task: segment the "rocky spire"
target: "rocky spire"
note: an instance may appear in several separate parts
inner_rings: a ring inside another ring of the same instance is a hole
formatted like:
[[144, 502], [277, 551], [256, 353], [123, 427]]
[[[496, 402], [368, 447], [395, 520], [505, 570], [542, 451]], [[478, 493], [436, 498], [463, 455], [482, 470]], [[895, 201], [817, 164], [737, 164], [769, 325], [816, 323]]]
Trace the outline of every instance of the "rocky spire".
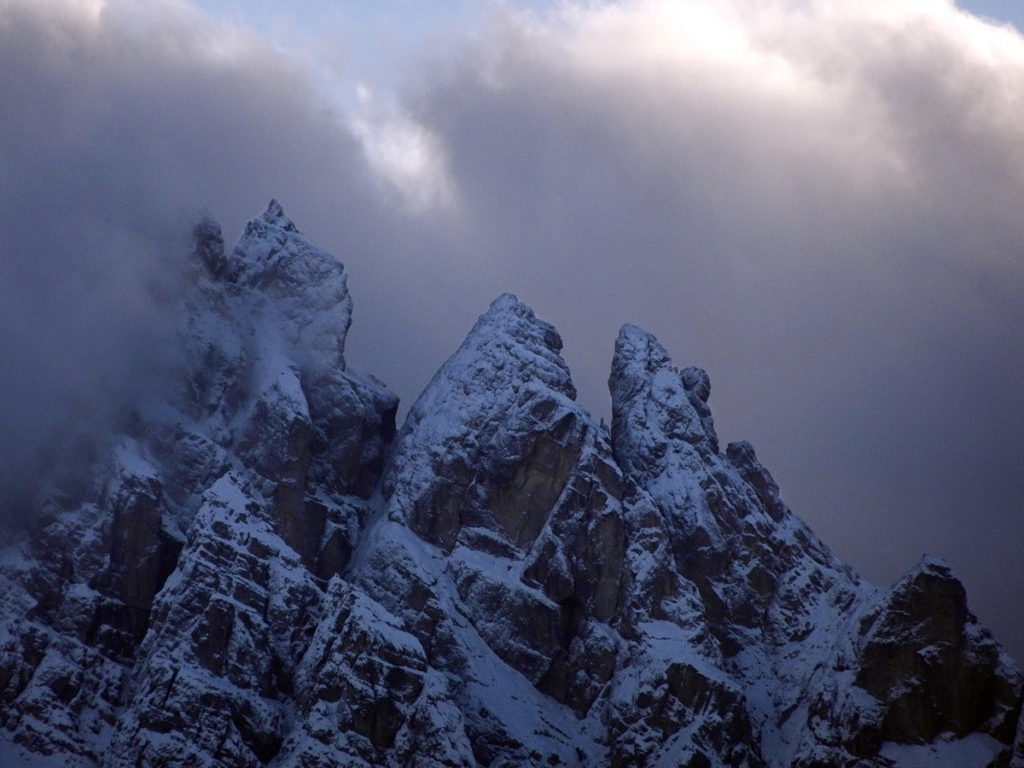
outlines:
[[[560, 356], [561, 340], [554, 328], [511, 294], [503, 294], [481, 316], [461, 346], [442, 367], [413, 406], [400, 435], [384, 486], [393, 516], [406, 521], [428, 541], [450, 550], [463, 528], [482, 528], [496, 531], [517, 546], [527, 545], [536, 537], [578, 457], [586, 415], [574, 402], [575, 392], [567, 366]], [[530, 484], [532, 503], [509, 507], [508, 484]]]
[[298, 361], [305, 369], [345, 368], [344, 346], [352, 315], [352, 300], [348, 292], [346, 272], [341, 263], [330, 254], [314, 245], [298, 230], [276, 201], [271, 201], [265, 213], [248, 223], [230, 258], [229, 272], [240, 284], [251, 291], [252, 300], [261, 305], [256, 309], [280, 328], [290, 349], [302, 358]]
[[297, 228], [291, 220], [285, 214], [281, 205], [277, 200], [272, 198], [269, 202], [267, 207], [260, 219], [270, 225], [289, 232], [298, 232]]
[[856, 684], [883, 704], [882, 715], [875, 724], [882, 741], [928, 743], [949, 732], [961, 737], [974, 732], [988, 733], [1003, 743], [1011, 741], [1016, 725], [1019, 676], [1008, 658], [989, 633], [968, 610], [965, 589], [944, 560], [925, 555], [911, 571], [898, 581], [861, 620], [862, 639]]
[[673, 367], [666, 351], [653, 335], [633, 325], [624, 325], [616, 341], [609, 384], [613, 409], [612, 436], [616, 457], [625, 471], [642, 475], [656, 473], [660, 465], [667, 460], [666, 451], [690, 450], [683, 443], [702, 456], [718, 453], [718, 442], [711, 413], [707, 403], [710, 392], [710, 380], [702, 369], [691, 367], [680, 370]]

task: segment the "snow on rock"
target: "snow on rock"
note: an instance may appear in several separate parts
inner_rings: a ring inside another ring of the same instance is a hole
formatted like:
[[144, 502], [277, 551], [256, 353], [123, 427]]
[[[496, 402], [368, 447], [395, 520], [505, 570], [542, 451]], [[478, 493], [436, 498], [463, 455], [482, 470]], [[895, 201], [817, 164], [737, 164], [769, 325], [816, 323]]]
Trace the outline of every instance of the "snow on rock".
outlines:
[[1016, 727], [1017, 701], [1022, 679], [996, 642], [968, 610], [963, 587], [943, 561], [926, 556], [882, 598], [861, 620], [862, 641], [856, 684], [884, 703], [884, 715], [878, 726], [882, 740], [907, 743], [928, 743], [949, 732], [961, 738], [973, 733], [992, 735], [1004, 743], [1011, 741]]
[[227, 273], [233, 283], [266, 300], [260, 307], [265, 322], [276, 324], [286, 338], [288, 349], [300, 353], [302, 368], [344, 367], [344, 346], [352, 315], [352, 301], [347, 288], [347, 277], [341, 263], [311, 243], [301, 234], [276, 201], [272, 200], [262, 216], [248, 223], [228, 262]]
[[[239, 245], [226, 256], [219, 226], [208, 218], [195, 227], [191, 289], [183, 299], [181, 317], [181, 388], [175, 397], [134, 415], [121, 436], [89, 471], [96, 479], [75, 498], [42, 489], [31, 531], [0, 558], [0, 725], [18, 748], [113, 764], [130, 754], [144, 761], [186, 750], [201, 764], [212, 763], [228, 717], [233, 728], [228, 747], [262, 765], [280, 739], [282, 705], [238, 693], [269, 686], [267, 668], [291, 657], [261, 636], [277, 605], [295, 590], [280, 585], [281, 573], [300, 574], [307, 603], [321, 591], [314, 583], [344, 569], [367, 511], [366, 504], [391, 440], [396, 399], [376, 380], [347, 370], [342, 354], [352, 309], [342, 265], [308, 242], [273, 202], [264, 215], [250, 223]], [[229, 701], [233, 707], [206, 719], [196, 717]]]
[[[330, 583], [324, 602], [323, 617], [296, 673], [294, 684], [300, 721], [290, 736], [280, 758], [282, 764], [311, 765], [385, 765], [401, 730], [409, 731], [412, 710], [423, 691], [426, 666], [423, 649], [415, 637], [404, 631], [397, 620], [380, 605], [349, 584], [335, 577]], [[405, 744], [409, 758], [419, 751], [411, 744]]]
[[[651, 334], [635, 326], [624, 325], [616, 341], [609, 385], [613, 403], [613, 433], [616, 450], [627, 471], [656, 473], [660, 465], [650, 463], [651, 459], [670, 445], [666, 440], [681, 441], [704, 453], [715, 453], [718, 449], [717, 437], [707, 402], [710, 395], [710, 380], [702, 369], [692, 367], [681, 371], [673, 367], [666, 351]], [[642, 437], [648, 437], [656, 442], [647, 443]]]
[[[665, 524], [676, 572], [695, 587], [707, 628], [717, 641], [722, 669], [744, 694], [764, 758], [775, 763], [838, 764], [876, 757], [881, 741], [928, 742], [950, 729], [961, 735], [980, 730], [996, 734], [1005, 743], [1013, 734], [1006, 724], [1020, 675], [1004, 663], [997, 647], [966, 613], [962, 588], [940, 563], [924, 561], [918, 578], [940, 586], [925, 590], [915, 614], [902, 596], [907, 588], [898, 584], [891, 594], [898, 603], [881, 623], [891, 632], [898, 617], [916, 615], [928, 625], [925, 633], [916, 624], [884, 646], [862, 614], [875, 598], [875, 591], [844, 566], [780, 500], [777, 485], [747, 443], [730, 443], [724, 457], [719, 454], [707, 402], [711, 385], [700, 369], [676, 370], [655, 337], [633, 326], [625, 326], [617, 339], [610, 383], [613, 400], [612, 434], [615, 456], [630, 481], [647, 492]], [[935, 669], [931, 678], [919, 679], [923, 669]], [[942, 715], [921, 712], [929, 705]]]
[[890, 742], [884, 743], [879, 754], [897, 768], [933, 768], [937, 766], [955, 766], [959, 768], [988, 768], [999, 763], [1006, 750], [1006, 746], [988, 735], [975, 733], [960, 739], [945, 737], [933, 743], [919, 744], [899, 744]]
[[[537, 319], [531, 310], [508, 293], [498, 298], [476, 324], [458, 351], [445, 363], [410, 410], [385, 477], [384, 490], [393, 518], [407, 523], [426, 540], [450, 552], [461, 536], [472, 536], [474, 529], [491, 530], [514, 548], [528, 547], [541, 532], [547, 515], [561, 493], [576, 462], [587, 416], [574, 402], [575, 392], [567, 367], [559, 355], [561, 340], [551, 325]], [[527, 500], [528, 509], [518, 509], [518, 500]]]
[[[450, 687], [480, 704], [461, 708], [464, 727], [472, 742], [487, 741], [488, 760], [533, 761], [541, 756], [577, 764], [576, 747], [567, 735], [582, 727], [573, 722], [590, 708], [614, 671], [617, 635], [608, 624], [620, 608], [626, 580], [620, 474], [611, 461], [606, 435], [573, 400], [575, 394], [556, 331], [510, 294], [497, 298], [411, 409], [384, 477], [384, 516], [367, 530], [357, 560], [356, 581], [400, 616], [418, 606], [410, 625], [428, 650], [429, 663], [446, 673]], [[483, 657], [495, 661], [500, 682], [494, 687], [467, 686], [464, 674]], [[505, 719], [531, 701], [544, 722], [563, 722], [563, 726], [522, 728], [521, 714]], [[602, 748], [581, 739], [581, 755]], [[519, 690], [515, 703], [506, 698], [505, 691]]]
[[279, 750], [285, 728], [285, 705], [298, 661], [318, 618], [321, 595], [311, 575], [273, 530], [273, 522], [251, 487], [231, 473], [217, 480], [205, 496], [175, 570], [154, 604], [151, 628], [142, 643], [127, 687], [132, 693], [115, 727], [106, 765], [175, 764], [259, 766]]
[[[249, 223], [221, 273], [202, 275], [187, 307], [186, 346], [191, 350], [188, 401], [200, 407], [193, 410], [224, 430], [218, 441], [234, 443], [244, 462], [268, 478], [294, 484], [293, 474], [309, 468], [314, 482], [338, 494], [369, 496], [393, 434], [397, 400], [377, 379], [347, 371], [343, 351], [353, 309], [343, 266], [330, 255], [309, 243], [273, 200], [264, 214]], [[209, 223], [199, 234], [208, 238]]]
[[400, 433], [395, 430], [396, 399], [378, 380], [348, 368], [343, 353], [353, 308], [342, 264], [307, 240], [274, 200], [230, 250], [212, 219], [195, 226], [190, 289], [182, 301], [180, 386], [173, 397], [137, 412], [85, 475], [93, 479], [75, 492], [41, 488], [30, 531], [0, 553], [0, 765], [92, 767], [183, 765], [257, 768], [544, 766], [850, 768], [932, 765], [1024, 767], [1020, 671], [967, 609], [963, 588], [943, 562], [927, 558], [888, 591], [865, 585], [782, 502], [777, 484], [747, 442], [720, 449], [709, 404], [710, 380], [700, 368], [677, 369], [653, 335], [629, 325], [618, 335], [609, 383], [614, 413], [610, 432], [579, 406], [557, 331], [509, 293], [495, 300], [414, 404]]

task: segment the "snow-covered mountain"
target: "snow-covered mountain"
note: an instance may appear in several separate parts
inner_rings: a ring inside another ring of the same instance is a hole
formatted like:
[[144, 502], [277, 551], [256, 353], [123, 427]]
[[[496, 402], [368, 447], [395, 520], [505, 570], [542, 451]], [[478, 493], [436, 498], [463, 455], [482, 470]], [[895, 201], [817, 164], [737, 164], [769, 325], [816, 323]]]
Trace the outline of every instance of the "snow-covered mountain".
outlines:
[[780, 500], [776, 485], [747, 442], [719, 446], [709, 405], [710, 381], [700, 368], [677, 369], [652, 334], [626, 325], [616, 341], [610, 381], [614, 412], [610, 431], [579, 406], [557, 332], [511, 294], [496, 299], [395, 429], [396, 398], [374, 377], [347, 368], [343, 348], [353, 310], [342, 265], [303, 237], [274, 202], [228, 253], [214, 221], [198, 225], [180, 341], [184, 368], [174, 398], [133, 417], [93, 467], [91, 487], [72, 497], [41, 489], [22, 538], [0, 554], [0, 766], [406, 766], [420, 768], [503, 766], [1024, 767], [1021, 672], [968, 610], [963, 588], [944, 563], [926, 557], [889, 590], [862, 583]]

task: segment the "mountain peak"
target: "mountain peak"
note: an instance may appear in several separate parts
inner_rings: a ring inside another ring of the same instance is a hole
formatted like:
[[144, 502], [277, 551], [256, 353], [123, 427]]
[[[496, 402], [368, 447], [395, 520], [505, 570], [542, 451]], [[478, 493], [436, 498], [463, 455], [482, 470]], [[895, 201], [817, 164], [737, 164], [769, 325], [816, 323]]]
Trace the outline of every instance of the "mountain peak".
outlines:
[[[654, 335], [639, 327], [631, 324], [622, 325], [616, 341], [611, 383], [628, 383], [643, 379], [664, 369], [674, 370], [670, 356]], [[702, 368], [691, 366], [678, 371], [685, 389], [701, 402], [707, 402], [710, 394], [710, 378]]]
[[242, 236], [235, 248], [233, 256], [238, 263], [235, 267], [248, 274], [249, 280], [260, 279], [267, 270], [280, 271], [282, 267], [290, 267], [294, 261], [321, 269], [323, 264], [332, 263], [340, 270], [340, 264], [329, 254], [312, 244], [283, 212], [283, 208], [276, 199], [272, 199], [263, 214], [247, 223]]
[[301, 352], [300, 365], [325, 369], [345, 366], [343, 352], [352, 313], [352, 302], [347, 286], [347, 274], [341, 262], [329, 253], [310, 242], [284, 213], [277, 200], [272, 200], [261, 217], [249, 221], [231, 256], [231, 273], [239, 288], [248, 291], [255, 305], [278, 325], [291, 346]]
[[269, 202], [267, 208], [260, 218], [269, 225], [277, 227], [285, 231], [294, 232], [298, 232], [297, 228], [290, 218], [286, 216], [281, 205], [276, 199], [272, 198]]
[[623, 363], [630, 363], [643, 366], [644, 370], [651, 371], [671, 363], [667, 352], [654, 335], [636, 325], [630, 324], [624, 324], [620, 329], [615, 346], [615, 357]]
[[477, 321], [461, 347], [443, 367], [451, 372], [468, 363], [473, 370], [469, 375], [482, 375], [481, 367], [488, 362], [498, 379], [506, 379], [511, 386], [535, 380], [571, 399], [575, 399], [576, 393], [569, 370], [560, 354], [563, 344], [560, 336], [551, 324], [537, 317], [532, 308], [510, 293], [504, 293], [495, 299]]
[[508, 336], [521, 343], [541, 349], [545, 349], [557, 357], [563, 346], [561, 337], [550, 323], [537, 318], [532, 308], [520, 300], [513, 293], [503, 293], [491, 302], [487, 310], [479, 319], [469, 336], [495, 333]]
[[519, 300], [517, 296], [510, 292], [504, 292], [494, 299], [489, 306], [489, 309], [494, 310], [522, 308], [530, 312], [533, 310]]
[[710, 381], [703, 369], [691, 367], [680, 370], [674, 367], [668, 353], [652, 334], [634, 325], [623, 325], [616, 340], [609, 385], [613, 408], [613, 440], [617, 452], [627, 464], [634, 463], [628, 457], [633, 454], [640, 464], [648, 464], [646, 453], [653, 447], [648, 435], [659, 434], [659, 441], [683, 441], [705, 452], [717, 453], [718, 442], [710, 409], [706, 403], [710, 393]]
[[943, 558], [929, 554], [923, 554], [913, 570], [916, 572], [926, 572], [949, 577], [954, 576], [952, 569], [947, 561]]
[[[466, 520], [488, 518], [472, 501], [451, 498], [452, 489], [465, 487], [473, 475], [501, 474], [532, 450], [538, 434], [551, 432], [556, 442], [577, 440], [586, 416], [574, 401], [576, 394], [567, 365], [560, 356], [561, 340], [554, 328], [511, 294], [503, 294], [480, 316], [461, 346], [443, 365], [414, 404], [402, 430], [385, 485], [397, 518], [408, 520], [415, 531], [428, 540], [450, 549]], [[447, 506], [452, 507], [449, 521], [439, 523]], [[479, 495], [479, 490], [466, 489], [469, 500]]]

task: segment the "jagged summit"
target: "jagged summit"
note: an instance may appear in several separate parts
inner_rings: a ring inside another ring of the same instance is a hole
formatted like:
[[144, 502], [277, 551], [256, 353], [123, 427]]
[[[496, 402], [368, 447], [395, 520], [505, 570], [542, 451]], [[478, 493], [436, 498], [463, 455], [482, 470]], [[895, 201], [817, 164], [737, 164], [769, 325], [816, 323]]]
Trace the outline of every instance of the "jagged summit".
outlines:
[[[589, 418], [574, 401], [576, 394], [567, 365], [559, 354], [562, 344], [556, 330], [510, 293], [498, 297], [478, 320], [460, 347], [444, 364], [414, 404], [398, 439], [394, 456], [383, 486], [394, 513], [434, 542], [450, 548], [464, 523], [495, 526], [486, 522], [494, 513], [494, 499], [482, 498], [481, 489], [468, 487], [474, 482], [486, 487], [490, 478], [505, 483], [521, 460], [532, 452], [550, 450], [538, 444], [541, 439], [560, 445], [578, 443], [582, 426]], [[545, 515], [556, 498], [573, 459], [567, 458], [556, 469], [543, 494], [540, 487], [532, 488]]]
[[944, 562], [927, 557], [887, 591], [864, 583], [781, 501], [778, 486], [748, 443], [732, 443], [720, 454], [709, 404], [710, 381], [700, 368], [677, 369], [653, 335], [628, 325], [618, 335], [609, 383], [614, 408], [611, 433], [579, 406], [556, 330], [510, 293], [493, 301], [395, 429], [396, 398], [377, 380], [346, 368], [343, 346], [353, 310], [342, 263], [310, 242], [273, 201], [230, 251], [212, 218], [195, 226], [191, 286], [179, 335], [185, 362], [178, 394], [160, 409], [144, 412], [93, 467], [94, 486], [41, 521], [24, 542], [0, 552], [0, 765], [82, 768], [188, 765], [230, 768], [551, 766], [633, 768], [918, 768], [1024, 768], [1022, 674], [970, 612], [963, 587]]
[[272, 200], [265, 214], [249, 222], [232, 253], [231, 271], [235, 280], [266, 299], [261, 309], [266, 317], [277, 315], [281, 327], [290, 335], [289, 344], [307, 352], [306, 364], [344, 367], [344, 346], [352, 315], [352, 300], [348, 291], [346, 272], [341, 262], [309, 241], [284, 214], [279, 204]]
[[297, 228], [294, 224], [291, 219], [286, 216], [281, 205], [277, 200], [272, 198], [269, 202], [267, 207], [260, 219], [268, 224], [279, 228], [286, 231], [297, 232]]
[[707, 402], [710, 395], [710, 379], [701, 368], [691, 367], [680, 370], [674, 367], [666, 351], [653, 335], [633, 325], [625, 325], [616, 340], [609, 385], [613, 410], [612, 433], [616, 456], [624, 467], [642, 473], [649, 473], [665, 462], [673, 460], [665, 452], [670, 442], [682, 451], [694, 450], [702, 454], [715, 454], [718, 450], [718, 441], [711, 412]]
[[943, 558], [929, 554], [924, 554], [915, 566], [912, 572], [926, 572], [952, 579], [957, 579], [950, 564]]
[[487, 424], [496, 429], [505, 418], [512, 419], [534, 399], [552, 398], [566, 401], [563, 405], [572, 409], [576, 394], [568, 367], [559, 354], [562, 346], [561, 338], [550, 324], [537, 318], [532, 309], [507, 292], [498, 297], [477, 321], [460, 347], [443, 365], [411, 408], [403, 432], [403, 438], [415, 430], [420, 432], [437, 431], [430, 439], [436, 441], [447, 431]]
[[[495, 299], [473, 327], [460, 349], [442, 368], [442, 373], [467, 366], [473, 370], [461, 372], [473, 378], [487, 362], [491, 362], [496, 375], [511, 386], [538, 382], [575, 400], [576, 394], [568, 367], [560, 355], [562, 339], [552, 325], [536, 317], [534, 311], [512, 294], [506, 293]], [[475, 378], [471, 385], [482, 390], [499, 382], [490, 380], [485, 376], [483, 382]], [[517, 364], [513, 367], [506, 368], [510, 360]]]

